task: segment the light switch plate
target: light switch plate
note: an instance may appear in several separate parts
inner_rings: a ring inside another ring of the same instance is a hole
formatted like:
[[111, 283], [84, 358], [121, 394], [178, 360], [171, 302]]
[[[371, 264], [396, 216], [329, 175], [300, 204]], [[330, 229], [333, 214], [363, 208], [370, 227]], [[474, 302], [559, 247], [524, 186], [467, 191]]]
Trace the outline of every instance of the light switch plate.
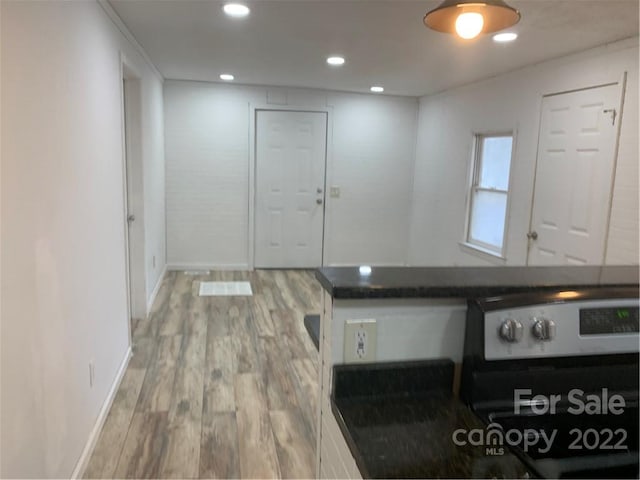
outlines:
[[333, 198], [339, 198], [340, 196], [340, 187], [336, 186], [332, 186], [330, 189], [330, 196]]
[[346, 320], [344, 330], [344, 363], [373, 362], [376, 360], [377, 334], [377, 323], [375, 319], [366, 319], [362, 320]]

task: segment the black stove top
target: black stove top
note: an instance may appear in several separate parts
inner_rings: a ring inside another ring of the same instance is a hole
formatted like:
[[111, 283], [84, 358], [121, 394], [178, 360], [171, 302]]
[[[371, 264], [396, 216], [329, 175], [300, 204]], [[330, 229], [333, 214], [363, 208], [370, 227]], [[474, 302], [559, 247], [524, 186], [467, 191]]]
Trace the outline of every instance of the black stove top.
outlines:
[[479, 414], [489, 426], [499, 426], [504, 442], [538, 475], [545, 478], [638, 478], [639, 473], [638, 432], [639, 417], [637, 404], [625, 408], [620, 415], [578, 415], [563, 411], [554, 414], [538, 415], [528, 411], [516, 416], [511, 412], [496, 412]]

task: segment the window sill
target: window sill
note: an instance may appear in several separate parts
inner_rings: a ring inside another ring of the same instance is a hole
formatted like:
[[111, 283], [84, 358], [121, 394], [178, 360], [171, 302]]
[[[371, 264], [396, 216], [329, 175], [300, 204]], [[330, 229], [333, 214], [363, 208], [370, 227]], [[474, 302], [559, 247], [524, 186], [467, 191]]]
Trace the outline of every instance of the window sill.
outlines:
[[498, 265], [502, 265], [505, 264], [507, 259], [503, 255], [491, 250], [481, 247], [477, 245], [466, 242], [460, 242], [459, 244], [462, 251], [491, 262]]

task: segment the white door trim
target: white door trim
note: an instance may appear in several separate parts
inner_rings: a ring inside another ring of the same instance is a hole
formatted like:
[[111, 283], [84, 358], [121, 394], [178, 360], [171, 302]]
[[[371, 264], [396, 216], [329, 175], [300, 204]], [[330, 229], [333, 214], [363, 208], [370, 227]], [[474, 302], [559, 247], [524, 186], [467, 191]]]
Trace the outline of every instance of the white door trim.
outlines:
[[325, 193], [323, 228], [322, 255], [322, 266], [326, 264], [330, 255], [328, 238], [330, 238], [330, 224], [327, 220], [330, 215], [331, 204], [327, 189], [330, 184], [332, 168], [333, 122], [333, 107], [273, 105], [269, 104], [255, 104], [249, 103], [249, 167], [248, 189], [249, 193], [248, 204], [248, 238], [247, 247], [249, 270], [255, 270], [255, 234], [256, 184], [256, 140], [257, 112], [262, 111], [282, 111], [323, 113], [327, 114], [327, 124], [325, 158], [325, 176], [324, 195]]
[[[125, 263], [125, 269], [127, 293], [127, 304], [129, 345], [132, 345], [131, 333], [131, 321], [134, 316], [132, 309], [132, 295], [135, 295], [135, 303], [145, 308], [145, 317], [147, 304], [146, 291], [146, 277], [144, 261], [145, 255], [144, 228], [144, 212], [142, 207], [136, 220], [141, 224], [142, 234], [135, 240], [141, 244], [137, 247], [141, 253], [138, 259], [130, 259], [130, 237], [127, 217], [129, 213], [129, 187], [128, 168], [131, 169], [133, 162], [139, 164], [140, 177], [133, 187], [137, 189], [135, 194], [139, 194], [140, 198], [144, 198], [143, 171], [143, 160], [141, 154], [141, 147], [134, 152], [130, 152], [130, 142], [126, 140], [129, 134], [126, 120], [127, 116], [126, 111], [124, 81], [131, 81], [137, 84], [135, 100], [139, 107], [134, 110], [136, 114], [134, 119], [140, 134], [142, 130], [142, 115], [141, 106], [142, 96], [141, 75], [135, 65], [124, 53], [120, 51], [120, 84], [122, 156], [123, 192], [123, 208]], [[136, 291], [132, 291], [131, 280], [132, 273], [138, 278], [141, 288]]]
[[132, 338], [130, 286], [130, 278], [129, 239], [128, 228], [127, 224], [128, 208], [127, 163], [127, 155], [125, 119], [125, 96], [124, 87], [125, 69], [128, 62], [123, 52], [120, 52], [119, 78], [120, 94], [121, 124], [121, 146], [122, 148], [121, 161], [123, 188], [123, 211], [125, 270], [126, 300], [128, 347], [130, 349], [132, 345]]
[[628, 72], [624, 71], [619, 82], [621, 92], [620, 93], [620, 101], [618, 107], [617, 122], [615, 136], [613, 165], [612, 166], [612, 173], [609, 198], [609, 202], [605, 224], [605, 232], [606, 232], [603, 249], [603, 259], [602, 264], [605, 264], [607, 260], [608, 244], [610, 233], [610, 228], [613, 205], [613, 200], [616, 177], [619, 154], [621, 131], [622, 123], [624, 115], [624, 106], [626, 95]]

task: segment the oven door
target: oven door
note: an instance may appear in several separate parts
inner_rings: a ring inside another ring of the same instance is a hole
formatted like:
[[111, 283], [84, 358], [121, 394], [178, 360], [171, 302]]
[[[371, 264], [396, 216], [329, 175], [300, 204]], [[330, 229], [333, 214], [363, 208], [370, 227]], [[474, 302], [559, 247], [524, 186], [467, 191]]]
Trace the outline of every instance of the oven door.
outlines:
[[485, 420], [491, 425], [500, 425], [505, 443], [526, 465], [543, 478], [639, 478], [638, 429], [638, 403], [626, 407], [621, 414], [579, 415], [568, 413], [565, 409], [554, 414], [536, 415], [531, 412], [515, 415], [511, 412], [494, 412], [486, 415]]

